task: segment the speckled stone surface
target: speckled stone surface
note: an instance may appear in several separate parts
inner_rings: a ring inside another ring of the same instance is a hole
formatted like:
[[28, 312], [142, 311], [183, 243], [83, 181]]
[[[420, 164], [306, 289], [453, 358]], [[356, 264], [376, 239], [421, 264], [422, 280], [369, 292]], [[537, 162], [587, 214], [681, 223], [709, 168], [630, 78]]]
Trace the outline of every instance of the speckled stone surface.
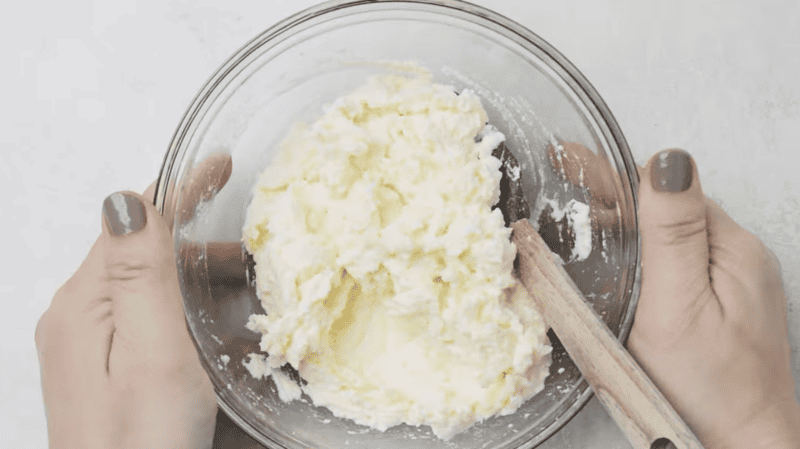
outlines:
[[[122, 189], [142, 190], [155, 179], [172, 132], [201, 84], [238, 47], [275, 22], [316, 2], [308, 0], [191, 0], [90, 2], [45, 0], [7, 5], [0, 17], [0, 49], [4, 62], [0, 77], [4, 91], [0, 105], [0, 210], [4, 257], [0, 286], [4, 306], [0, 326], [0, 447], [46, 448], [46, 428], [33, 335], [37, 319], [46, 308], [57, 288], [73, 273], [100, 231], [101, 201], [110, 193]], [[478, 2], [521, 23], [554, 45], [584, 73], [611, 107], [640, 165], [660, 148], [681, 147], [695, 155], [705, 193], [722, 204], [738, 222], [762, 238], [780, 259], [789, 300], [789, 324], [795, 377], [800, 377], [800, 180], [798, 176], [800, 136], [800, 2], [734, 2], [680, 1], [676, 2], [483, 0]], [[595, 399], [542, 448], [628, 448], [621, 434]]]

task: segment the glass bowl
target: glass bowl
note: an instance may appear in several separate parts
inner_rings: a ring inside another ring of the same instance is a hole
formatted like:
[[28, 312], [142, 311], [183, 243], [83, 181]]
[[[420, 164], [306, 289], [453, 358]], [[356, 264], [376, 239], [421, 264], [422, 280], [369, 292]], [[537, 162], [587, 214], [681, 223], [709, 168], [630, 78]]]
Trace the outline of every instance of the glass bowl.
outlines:
[[[507, 136], [506, 144], [520, 161], [524, 194], [534, 210], [531, 218], [557, 253], [569, 254], [547, 204], [561, 207], [573, 199], [592, 205], [592, 253], [584, 260], [567, 261], [565, 268], [616, 336], [624, 341], [629, 333], [638, 297], [640, 245], [636, 213], [637, 171], [621, 131], [602, 99], [575, 67], [545, 41], [515, 22], [481, 7], [452, 0], [363, 1], [330, 1], [294, 15], [257, 36], [229, 59], [202, 88], [181, 121], [164, 160], [156, 188], [156, 207], [173, 222], [175, 248], [188, 328], [216, 390], [220, 408], [259, 442], [271, 448], [530, 448], [538, 445], [571, 419], [589, 399], [593, 393], [552, 332], [553, 360], [544, 390], [511, 415], [484, 420], [446, 442], [436, 438], [428, 427], [397, 426], [382, 433], [333, 416], [327, 409], [315, 407], [307, 397], [287, 404], [279, 400], [273, 380], [254, 380], [242, 364], [248, 353], [259, 352], [259, 335], [244, 328], [250, 313], [263, 313], [239, 244], [245, 215], [257, 177], [276, 154], [277, 145], [296, 121], [311, 122], [322, 113], [322, 105], [363, 84], [370, 75], [401, 70], [389, 61], [413, 61], [430, 70], [436, 83], [452, 85], [455, 90], [470, 88], [480, 95], [490, 121]], [[569, 181], [561, 161], [562, 150], [583, 149], [586, 157], [578, 178], [602, 179], [603, 183]], [[229, 154], [233, 165], [227, 182], [221, 189], [211, 161], [226, 159]]]

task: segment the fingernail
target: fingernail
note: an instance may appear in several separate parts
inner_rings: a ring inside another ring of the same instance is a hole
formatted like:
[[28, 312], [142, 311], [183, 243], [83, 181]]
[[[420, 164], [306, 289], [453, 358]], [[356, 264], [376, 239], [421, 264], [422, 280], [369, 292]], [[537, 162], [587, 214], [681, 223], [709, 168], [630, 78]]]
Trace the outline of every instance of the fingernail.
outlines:
[[660, 438], [656, 440], [651, 444], [650, 449], [676, 449], [676, 446], [669, 439], [665, 438]]
[[105, 200], [103, 206], [103, 214], [110, 230], [113, 235], [123, 235], [132, 233], [140, 230], [146, 225], [146, 216], [144, 206], [136, 196], [126, 193], [119, 192], [108, 196]]
[[657, 156], [651, 168], [651, 182], [654, 189], [658, 191], [673, 192], [682, 192], [686, 190], [691, 186], [693, 178], [693, 167], [691, 155], [682, 150], [673, 149], [671, 150], [663, 150]]

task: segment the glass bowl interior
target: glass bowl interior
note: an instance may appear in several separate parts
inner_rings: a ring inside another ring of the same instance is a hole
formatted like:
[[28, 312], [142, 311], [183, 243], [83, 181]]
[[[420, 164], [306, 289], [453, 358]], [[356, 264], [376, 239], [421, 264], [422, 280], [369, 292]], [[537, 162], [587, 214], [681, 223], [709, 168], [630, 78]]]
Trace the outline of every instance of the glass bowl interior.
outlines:
[[[506, 145], [520, 161], [524, 194], [533, 207], [532, 222], [549, 227], [547, 203], [563, 206], [573, 199], [592, 205], [592, 252], [586, 260], [566, 263], [567, 271], [614, 333], [624, 340], [629, 332], [638, 296], [639, 245], [635, 193], [638, 181], [634, 162], [615, 121], [593, 88], [567, 60], [530, 31], [485, 9], [454, 1], [330, 2], [305, 11], [264, 32], [231, 57], [204, 86], [182, 120], [166, 156], [157, 186], [156, 204], [165, 216], [172, 218], [187, 324], [214, 385], [221, 408], [252, 436], [271, 448], [529, 448], [539, 444], [575, 415], [592, 394], [588, 386], [551, 331], [553, 362], [544, 390], [511, 415], [489, 419], [446, 442], [436, 438], [427, 427], [398, 426], [382, 433], [333, 416], [327, 409], [315, 407], [307, 397], [287, 404], [279, 400], [273, 380], [254, 380], [241, 363], [248, 353], [259, 352], [259, 335], [244, 328], [250, 313], [263, 313], [244, 263], [217, 271], [214, 252], [226, 246], [229, 257], [238, 258], [246, 211], [256, 179], [276, 154], [279, 143], [294, 123], [314, 121], [326, 103], [363, 84], [371, 74], [409, 71], [404, 62], [412, 61], [430, 70], [436, 83], [452, 85], [455, 90], [472, 89], [480, 96], [491, 122], [507, 136]], [[567, 181], [548, 156], [547, 148], [568, 142], [577, 143], [599, 157], [585, 175], [604, 178], [603, 193]], [[222, 189], [213, 188], [200, 164], [222, 153], [232, 158], [231, 177]], [[186, 186], [209, 184], [209, 191], [198, 204]], [[561, 241], [547, 241], [556, 252]]]

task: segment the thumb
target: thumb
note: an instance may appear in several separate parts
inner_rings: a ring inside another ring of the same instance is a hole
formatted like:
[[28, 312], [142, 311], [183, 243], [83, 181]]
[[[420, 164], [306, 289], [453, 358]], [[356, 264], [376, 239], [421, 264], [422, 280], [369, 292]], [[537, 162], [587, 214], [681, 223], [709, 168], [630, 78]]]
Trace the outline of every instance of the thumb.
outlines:
[[642, 240], [642, 289], [636, 319], [647, 328], [663, 330], [657, 333], [659, 338], [680, 335], [711, 295], [709, 275], [709, 254], [705, 198], [694, 162], [690, 155], [682, 150], [671, 149], [660, 152], [651, 158], [641, 172], [641, 181], [639, 189], [640, 205], [639, 215]]
[[[124, 348], [133, 349], [154, 362], [158, 359], [174, 357], [177, 353], [186, 352], [186, 344], [191, 345], [186, 329], [174, 255], [173, 240], [168, 227], [155, 207], [141, 195], [131, 192], [117, 192], [105, 199], [103, 206], [103, 225], [105, 276], [112, 303], [114, 328], [109, 369], [113, 369], [114, 344], [122, 343]], [[168, 359], [161, 362], [173, 363]]]

